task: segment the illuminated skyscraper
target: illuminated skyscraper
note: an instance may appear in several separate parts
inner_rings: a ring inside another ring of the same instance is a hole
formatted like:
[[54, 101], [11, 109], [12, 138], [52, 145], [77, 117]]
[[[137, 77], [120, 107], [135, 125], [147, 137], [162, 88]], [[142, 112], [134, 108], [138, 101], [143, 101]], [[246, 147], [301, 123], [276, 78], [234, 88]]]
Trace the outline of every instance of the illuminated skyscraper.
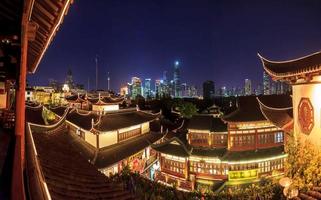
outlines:
[[174, 68], [174, 74], [173, 78], [174, 86], [174, 97], [180, 97], [181, 95], [181, 85], [180, 80], [181, 82], [180, 78], [181, 78], [180, 76], [179, 61], [175, 61]]
[[245, 79], [244, 92], [245, 95], [252, 95], [252, 87], [251, 80], [249, 79]]
[[158, 99], [161, 97], [161, 80], [155, 80], [155, 98]]
[[142, 95], [142, 86], [141, 79], [137, 77], [132, 77], [131, 88], [131, 98], [134, 99], [139, 95]]
[[266, 95], [267, 95], [271, 94], [270, 87], [271, 87], [270, 80], [270, 79], [267, 73], [264, 71], [263, 74], [263, 94]]
[[151, 96], [151, 80], [152, 79], [148, 78], [146, 80], [145, 78], [144, 87], [144, 97], [146, 98], [150, 98]]

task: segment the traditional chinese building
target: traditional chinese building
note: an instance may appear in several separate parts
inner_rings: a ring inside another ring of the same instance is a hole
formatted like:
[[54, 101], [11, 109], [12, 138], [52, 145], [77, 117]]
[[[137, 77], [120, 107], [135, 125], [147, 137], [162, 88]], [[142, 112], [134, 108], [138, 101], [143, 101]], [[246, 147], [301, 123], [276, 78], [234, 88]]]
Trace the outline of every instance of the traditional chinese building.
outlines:
[[[275, 80], [282, 81], [292, 85], [292, 89], [293, 95], [292, 94], [293, 110], [293, 120], [290, 120], [284, 111], [282, 117], [276, 118], [271, 117], [271, 121], [277, 125], [278, 125], [279, 121], [289, 121], [283, 127], [279, 125], [281, 128], [287, 129], [292, 126], [295, 138], [299, 137], [304, 140], [307, 139], [318, 146], [321, 146], [321, 114], [321, 74], [321, 52], [318, 52], [296, 59], [284, 61], [272, 61], [265, 58], [260, 55], [264, 70]], [[265, 107], [266, 112], [275, 116], [275, 114], [279, 110], [272, 107], [268, 108]], [[262, 106], [264, 109], [264, 102]]]
[[[129, 165], [133, 171], [141, 172], [145, 169], [145, 165], [151, 157], [153, 159], [157, 158], [150, 152], [150, 144], [155, 142], [163, 136], [158, 133], [151, 133], [150, 123], [154, 122], [160, 116], [159, 113], [154, 114], [141, 111], [132, 110], [124, 110], [102, 115], [98, 115], [96, 112], [73, 109], [66, 117], [66, 123], [69, 134], [77, 140], [77, 146], [82, 148], [83, 153], [91, 163], [92, 163], [101, 171], [107, 175], [113, 174], [121, 171], [124, 166]], [[66, 107], [58, 107], [50, 109], [58, 116], [62, 116]]]
[[[196, 188], [202, 188], [213, 190], [219, 189], [226, 186], [256, 182], [262, 177], [279, 176], [283, 174], [284, 162], [286, 155], [284, 152], [284, 132], [266, 119], [262, 113], [258, 102], [255, 96], [239, 97], [237, 110], [221, 118], [216, 118], [211, 115], [198, 115], [191, 118], [187, 126], [188, 133], [185, 138], [173, 138], [158, 144], [152, 146], [159, 153], [160, 165], [160, 170], [157, 174], [156, 179], [166, 184], [175, 185], [184, 190], [192, 190]], [[285, 96], [279, 96], [280, 99], [289, 98]]]
[[125, 100], [123, 96], [116, 96], [109, 93], [101, 95], [99, 92], [98, 95], [94, 94], [75, 94], [67, 96], [65, 98], [70, 106], [76, 108], [92, 111], [99, 113], [104, 113], [112, 111], [116, 111], [119, 110], [119, 104], [123, 103], [124, 99]]

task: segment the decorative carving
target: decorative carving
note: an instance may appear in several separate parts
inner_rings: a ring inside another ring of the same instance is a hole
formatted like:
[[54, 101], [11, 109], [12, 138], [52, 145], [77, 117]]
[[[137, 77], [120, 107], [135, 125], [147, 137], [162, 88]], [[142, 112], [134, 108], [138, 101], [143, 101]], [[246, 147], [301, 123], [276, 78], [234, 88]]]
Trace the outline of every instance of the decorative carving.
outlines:
[[300, 128], [302, 132], [303, 133], [309, 135], [314, 125], [314, 112], [313, 107], [309, 99], [307, 98], [301, 98], [298, 108], [298, 119]]

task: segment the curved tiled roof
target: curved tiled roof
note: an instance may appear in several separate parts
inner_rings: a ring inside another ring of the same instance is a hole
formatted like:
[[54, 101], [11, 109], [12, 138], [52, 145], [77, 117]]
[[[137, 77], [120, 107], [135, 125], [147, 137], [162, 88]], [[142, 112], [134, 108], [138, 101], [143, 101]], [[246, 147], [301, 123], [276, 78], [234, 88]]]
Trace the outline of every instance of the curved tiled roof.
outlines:
[[215, 118], [211, 115], [194, 115], [189, 121], [187, 127], [188, 129], [207, 130], [217, 132], [227, 132], [227, 124], [223, 122], [220, 118]]
[[106, 114], [102, 116], [99, 122], [93, 127], [97, 130], [102, 132], [111, 131], [136, 125], [142, 124], [142, 123], [154, 120], [160, 116], [157, 114], [151, 114], [139, 111], [131, 111], [129, 112], [119, 112]]
[[34, 123], [36, 124], [45, 125], [45, 122], [42, 116], [43, 106], [39, 106], [35, 107], [26, 106], [26, 114], [25, 112], [26, 118], [26, 122]]
[[244, 122], [261, 121], [265, 121], [266, 119], [262, 113], [258, 102], [256, 99], [256, 96], [243, 96], [238, 98], [238, 109], [233, 112], [227, 115], [223, 116], [223, 120], [227, 122]]
[[195, 156], [206, 157], [217, 157], [221, 158], [222, 157], [226, 154], [227, 150], [227, 148], [207, 148], [197, 147], [193, 147], [191, 154]]
[[267, 119], [276, 126], [287, 131], [291, 131], [291, 128], [293, 124], [293, 115], [292, 100], [290, 96], [286, 95], [271, 95], [267, 96], [261, 96], [257, 98], [258, 101], [262, 112], [266, 118]]
[[170, 155], [172, 155], [180, 157], [187, 157], [191, 155], [191, 153], [192, 149], [188, 149], [184, 143], [178, 138], [176, 137], [174, 137], [162, 143], [158, 144], [152, 145], [152, 148], [159, 152]]
[[77, 111], [78, 110], [74, 110], [67, 115], [67, 120], [72, 123], [83, 129], [90, 131], [92, 127], [92, 118], [94, 121], [95, 124], [99, 119], [100, 116], [91, 112], [86, 113], [88, 114], [83, 114]]
[[133, 138], [117, 144], [113, 145], [100, 149], [97, 155], [94, 165], [99, 168], [104, 168], [116, 163], [135, 154], [149, 146], [151, 144], [162, 138], [163, 134], [150, 133], [149, 134], [145, 134], [138, 137]]
[[124, 98], [115, 98], [108, 96], [105, 97], [89, 98], [88, 99], [89, 102], [93, 104], [101, 105], [116, 104], [121, 104], [124, 100]]
[[85, 97], [84, 95], [74, 94], [76, 95], [71, 95], [64, 98], [69, 102], [76, 103], [81, 103], [85, 102]]
[[319, 73], [321, 72], [321, 52], [317, 52], [312, 54], [296, 59], [285, 61], [271, 61], [258, 54], [262, 62], [264, 68], [267, 72], [269, 74], [275, 79], [297, 78], [295, 77], [298, 76], [304, 76], [308, 74], [312, 74]]
[[49, 107], [50, 110], [59, 116], [62, 116], [65, 112], [65, 110], [69, 107], [62, 106], [58, 106], [56, 107]]
[[[118, 184], [109, 183], [107, 177], [98, 171], [96, 167], [91, 164], [83, 157], [79, 153], [72, 145], [73, 140], [67, 132], [62, 130], [50, 133], [50, 134], [44, 132], [32, 133], [33, 139], [37, 153], [37, 157], [41, 171], [48, 188], [51, 199], [132, 199], [132, 196], [128, 192], [123, 189], [122, 185]], [[28, 149], [33, 147], [27, 146]]]
[[282, 145], [283, 146], [279, 146], [270, 148], [253, 150], [241, 151], [228, 151], [224, 156], [222, 159], [222, 160], [230, 162], [234, 162], [247, 161], [251, 160], [262, 159], [278, 156], [285, 155], [284, 146]]

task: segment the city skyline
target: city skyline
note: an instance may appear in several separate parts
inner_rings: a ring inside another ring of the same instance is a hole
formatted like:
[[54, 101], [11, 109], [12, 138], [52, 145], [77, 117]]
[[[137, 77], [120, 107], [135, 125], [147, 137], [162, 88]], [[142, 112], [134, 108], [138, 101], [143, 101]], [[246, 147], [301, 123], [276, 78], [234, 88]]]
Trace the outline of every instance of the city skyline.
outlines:
[[[99, 85], [107, 87], [107, 72], [110, 72], [110, 85], [112, 90], [119, 90], [120, 84], [134, 76], [149, 78], [153, 80], [160, 79], [164, 70], [171, 69], [172, 61], [180, 60], [182, 83], [188, 82], [199, 87], [206, 80], [213, 80], [217, 86], [238, 87], [243, 86], [244, 79], [251, 79], [254, 86], [261, 82], [262, 67], [256, 53], [259, 52], [270, 57], [282, 60], [289, 59], [318, 50], [321, 42], [321, 29], [320, 23], [317, 19], [321, 17], [318, 11], [320, 2], [314, 1], [292, 1], [287, 4], [269, 1], [249, 4], [248, 5], [235, 2], [231, 4], [226, 1], [217, 3], [188, 1], [173, 1], [169, 2], [159, 1], [143, 1], [136, 3], [119, 4], [115, 1], [103, 2], [87, 2], [83, 1], [78, 3], [65, 20], [62, 32], [57, 34], [57, 42], [52, 45], [45, 56], [38, 73], [28, 77], [30, 83], [36, 85], [44, 85], [51, 78], [63, 81], [66, 72], [65, 68], [71, 68], [74, 74], [75, 82], [86, 85], [89, 77], [93, 89], [95, 85], [95, 56], [99, 55]], [[66, 51], [61, 51], [62, 47]], [[270, 15], [273, 10], [273, 16]], [[101, 19], [105, 19], [103, 23]]]

